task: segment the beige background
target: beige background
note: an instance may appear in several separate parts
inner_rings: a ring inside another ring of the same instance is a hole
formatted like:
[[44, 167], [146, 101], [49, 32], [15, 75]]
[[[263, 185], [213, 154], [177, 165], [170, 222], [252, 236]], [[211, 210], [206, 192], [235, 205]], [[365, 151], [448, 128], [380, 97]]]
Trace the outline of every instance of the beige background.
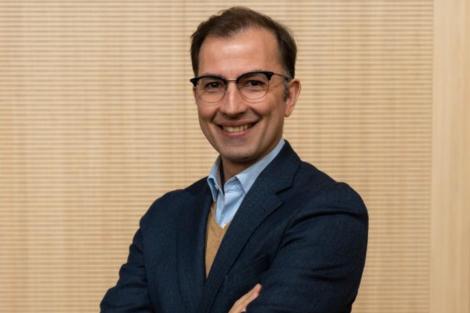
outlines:
[[370, 241], [366, 269], [354, 312], [470, 313], [470, 163], [469, 101], [470, 97], [470, 6], [466, 0], [380, 1], [227, 1], [223, 6], [214, 1], [187, 2], [183, 1], [18, 1], [0, 0], [0, 312], [96, 312], [103, 293], [114, 283], [141, 215], [155, 198], [172, 189], [181, 188], [206, 175], [216, 155], [199, 132], [189, 79], [192, 75], [188, 54], [190, 34], [202, 19], [232, 4], [245, 4], [278, 18], [292, 29], [299, 46], [298, 77], [303, 83], [302, 95], [293, 116], [288, 121], [285, 135], [302, 157], [340, 180], [349, 182], [364, 198], [370, 211]]

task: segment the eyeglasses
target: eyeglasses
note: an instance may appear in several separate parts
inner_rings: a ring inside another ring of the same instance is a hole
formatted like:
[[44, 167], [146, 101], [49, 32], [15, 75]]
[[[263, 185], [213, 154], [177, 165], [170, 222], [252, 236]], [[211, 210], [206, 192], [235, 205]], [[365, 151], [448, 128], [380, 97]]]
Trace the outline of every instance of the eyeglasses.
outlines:
[[253, 101], [260, 100], [267, 94], [272, 77], [275, 75], [282, 77], [285, 81], [289, 81], [292, 79], [285, 75], [268, 71], [255, 71], [251, 72], [245, 73], [234, 79], [230, 80], [216, 75], [206, 75], [192, 78], [190, 81], [194, 86], [197, 97], [204, 102], [213, 103], [222, 100], [228, 87], [228, 82], [235, 82], [237, 88], [244, 99], [248, 101]]

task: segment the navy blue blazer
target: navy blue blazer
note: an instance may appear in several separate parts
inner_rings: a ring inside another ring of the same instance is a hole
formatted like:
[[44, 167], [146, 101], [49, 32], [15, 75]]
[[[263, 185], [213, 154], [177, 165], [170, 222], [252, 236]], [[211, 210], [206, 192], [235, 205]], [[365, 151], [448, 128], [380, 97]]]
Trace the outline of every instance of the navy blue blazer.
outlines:
[[235, 301], [247, 292], [257, 283], [263, 284], [259, 297], [248, 306], [247, 313], [295, 312], [300, 313], [349, 313], [357, 293], [365, 261], [368, 227], [368, 215], [364, 204], [359, 195], [346, 184], [337, 182], [311, 165], [300, 160], [287, 142], [280, 153], [262, 172], [246, 196], [228, 229], [218, 251], [207, 279], [205, 272], [205, 240], [207, 217], [213, 199], [205, 178], [184, 189], [171, 192], [156, 200], [141, 220], [131, 246], [127, 262], [121, 268], [116, 286], [108, 290], [101, 303], [101, 312], [108, 313], [150, 313], [227, 313]]

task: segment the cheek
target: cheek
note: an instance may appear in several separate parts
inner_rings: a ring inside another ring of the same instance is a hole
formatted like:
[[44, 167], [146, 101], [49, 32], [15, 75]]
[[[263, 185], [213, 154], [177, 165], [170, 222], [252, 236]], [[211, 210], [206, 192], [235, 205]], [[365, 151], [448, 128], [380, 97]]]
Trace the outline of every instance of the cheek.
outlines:
[[212, 118], [213, 120], [214, 111], [206, 108], [202, 109], [203, 108], [198, 107], [198, 118], [200, 127], [204, 135], [209, 139], [212, 135], [212, 130], [213, 124], [211, 124]]
[[270, 117], [284, 116], [284, 112], [286, 107], [286, 101], [284, 101], [284, 88], [277, 88], [267, 95], [263, 102], [258, 103], [253, 106], [253, 110], [259, 114], [263, 116]]
[[278, 102], [272, 102], [269, 104], [262, 105], [258, 106], [255, 110], [257, 114], [264, 117], [274, 123], [280, 119], [283, 119], [285, 114], [285, 103], [277, 101]]
[[216, 113], [217, 111], [217, 106], [215, 105], [210, 106], [206, 105], [197, 105], [197, 109], [198, 115], [200, 119], [209, 120], [211, 120]]
[[271, 110], [267, 110], [261, 111], [263, 115], [265, 118], [265, 129], [266, 133], [272, 134], [276, 134], [280, 132], [282, 132], [285, 116], [285, 104], [283, 103], [276, 103], [277, 107], [273, 107]]

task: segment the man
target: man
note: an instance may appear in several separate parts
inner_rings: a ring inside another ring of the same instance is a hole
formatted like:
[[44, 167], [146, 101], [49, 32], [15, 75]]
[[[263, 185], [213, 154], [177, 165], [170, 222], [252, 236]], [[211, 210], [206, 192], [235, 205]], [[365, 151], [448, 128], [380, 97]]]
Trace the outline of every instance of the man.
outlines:
[[245, 8], [231, 8], [199, 25], [192, 37], [191, 55], [195, 78], [191, 79], [201, 130], [220, 155], [208, 176], [185, 189], [171, 192], [156, 201], [144, 216], [131, 246], [127, 263], [121, 267], [118, 284], [108, 291], [101, 304], [102, 312], [208, 313], [267, 312], [348, 313], [356, 296], [365, 260], [368, 221], [366, 209], [360, 197], [346, 184], [338, 183], [311, 165], [301, 161], [287, 141], [282, 138], [284, 119], [293, 112], [300, 90], [300, 83], [295, 77], [296, 46], [294, 40], [285, 28], [270, 18]]

